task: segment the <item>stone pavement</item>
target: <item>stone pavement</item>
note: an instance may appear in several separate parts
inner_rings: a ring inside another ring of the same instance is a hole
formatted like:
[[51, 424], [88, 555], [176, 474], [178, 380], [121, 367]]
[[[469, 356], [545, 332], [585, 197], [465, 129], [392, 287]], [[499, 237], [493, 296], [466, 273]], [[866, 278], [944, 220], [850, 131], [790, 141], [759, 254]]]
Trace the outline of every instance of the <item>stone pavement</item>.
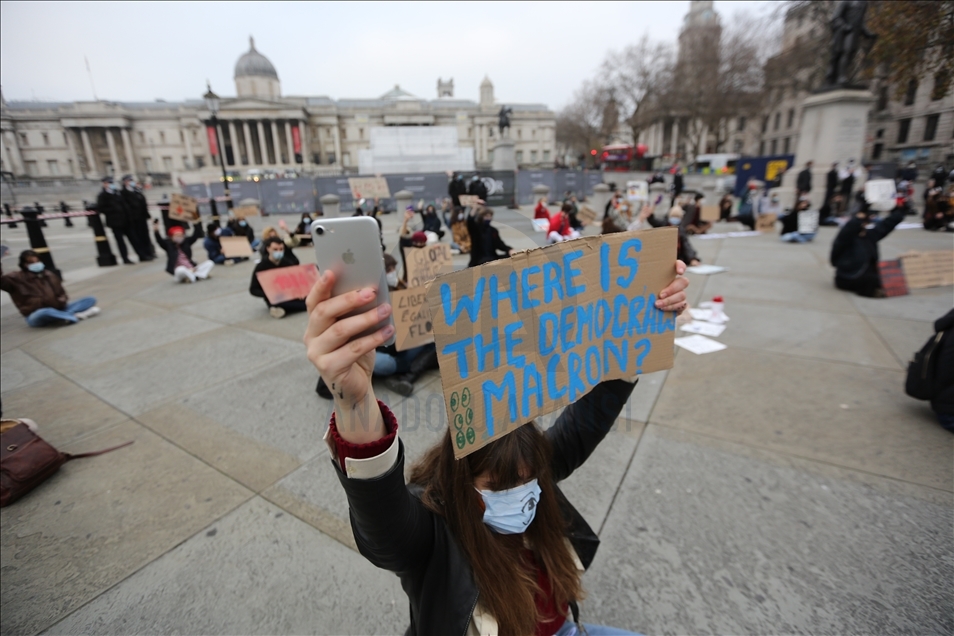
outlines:
[[[881, 301], [858, 298], [833, 289], [826, 255], [835, 231], [825, 227], [813, 245], [782, 245], [775, 236], [694, 241], [705, 262], [728, 266], [731, 271], [709, 277], [690, 276], [692, 302], [723, 294], [731, 321], [721, 339], [729, 349], [701, 357], [678, 349], [673, 370], [643, 377], [615, 428], [590, 461], [564, 484], [566, 493], [601, 536], [603, 544], [584, 582], [590, 596], [583, 604], [583, 619], [653, 633], [953, 633], [954, 560], [954, 436], [939, 427], [928, 407], [902, 393], [905, 364], [931, 333], [931, 323], [954, 304], [950, 286]], [[316, 376], [301, 345], [305, 316], [271, 319], [263, 303], [247, 294], [251, 263], [216, 268], [209, 282], [175, 286], [159, 263], [94, 270], [92, 246], [53, 227], [51, 246], [65, 272], [71, 296], [96, 295], [103, 314], [69, 328], [30, 330], [4, 294], [0, 302], [0, 365], [4, 414], [36, 419], [45, 438], [67, 453], [94, 450], [132, 439], [136, 444], [109, 455], [70, 463], [27, 498], [0, 512], [0, 630], [4, 634], [256, 633], [401, 634], [408, 621], [407, 602], [396, 577], [373, 567], [354, 551], [345, 501], [321, 441], [331, 405], [314, 394]], [[411, 462], [444, 433], [445, 422], [438, 375], [432, 372], [406, 400], [377, 387], [378, 395], [396, 409]], [[951, 236], [898, 230], [881, 244], [885, 258], [910, 249], [952, 249]], [[529, 211], [496, 211], [503, 236], [514, 247], [530, 247], [542, 237], [531, 232]], [[397, 215], [384, 216], [386, 243], [396, 244]], [[18, 252], [22, 228], [2, 236]], [[303, 261], [314, 261], [309, 248], [296, 250]]]

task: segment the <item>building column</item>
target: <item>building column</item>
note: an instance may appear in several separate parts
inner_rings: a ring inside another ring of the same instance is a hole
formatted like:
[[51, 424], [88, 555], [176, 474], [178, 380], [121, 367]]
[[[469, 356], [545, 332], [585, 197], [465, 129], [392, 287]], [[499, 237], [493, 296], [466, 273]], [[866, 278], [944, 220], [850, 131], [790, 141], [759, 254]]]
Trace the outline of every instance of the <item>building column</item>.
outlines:
[[679, 127], [678, 120], [674, 119], [672, 123], [670, 146], [670, 152], [674, 158], [677, 154], [679, 131]]
[[183, 129], [183, 137], [184, 135], [188, 164], [187, 169], [195, 169], [195, 158], [193, 154], [193, 149], [191, 139], [191, 135], [192, 129], [187, 127]]
[[124, 152], [130, 174], [135, 174], [137, 170], [135, 162], [134, 162], [132, 145], [130, 136], [127, 128], [120, 128], [121, 138], [124, 148]]
[[261, 165], [266, 165], [268, 162], [267, 145], [265, 137], [264, 126], [262, 120], [257, 120], [257, 129], [259, 141], [259, 147], [261, 159]]
[[12, 156], [14, 172], [19, 175], [25, 174], [25, 166], [18, 144], [18, 139], [16, 133], [8, 131], [5, 135], [8, 141], [8, 150]]
[[249, 124], [247, 120], [243, 120], [242, 123], [244, 147], [248, 165], [255, 165], [255, 157], [252, 142], [251, 132]]
[[228, 126], [229, 132], [233, 155], [233, 166], [241, 166], [241, 156], [242, 154], [236, 127], [234, 120], [228, 120]]
[[220, 159], [222, 165], [228, 167], [229, 165], [227, 158], [226, 145], [226, 139], [221, 121], [220, 119], [217, 124], [217, 131], [219, 143]]
[[95, 176], [99, 171], [95, 159], [88, 133], [86, 128], [81, 128], [80, 132], [86, 160], [87, 171], [93, 174], [95, 178], [100, 178], [104, 175]]
[[337, 120], [334, 127], [334, 146], [335, 150], [336, 166], [343, 167], [341, 152], [341, 147], [340, 130], [339, 123]]
[[[307, 120], [298, 120], [299, 133], [303, 159], [302, 167], [311, 167], [312, 161], [309, 142], [307, 132], [308, 125]], [[319, 143], [320, 148], [319, 153], [323, 149], [323, 145]]]
[[14, 163], [12, 158], [12, 154], [8, 147], [7, 141], [8, 137], [5, 133], [0, 139], [3, 155], [2, 155], [4, 167], [9, 171], [15, 174], [17, 173], [17, 168]]
[[271, 129], [272, 141], [274, 156], [274, 164], [278, 165], [282, 163], [281, 158], [277, 124], [276, 120], [271, 120]]
[[291, 130], [291, 123], [287, 119], [284, 124], [285, 140], [288, 153], [288, 159], [287, 163], [292, 166], [296, 165], [295, 158], [294, 147]]
[[121, 169], [117, 152], [115, 140], [112, 134], [112, 130], [108, 127], [104, 129], [114, 173], [113, 176], [117, 177], [121, 175]]

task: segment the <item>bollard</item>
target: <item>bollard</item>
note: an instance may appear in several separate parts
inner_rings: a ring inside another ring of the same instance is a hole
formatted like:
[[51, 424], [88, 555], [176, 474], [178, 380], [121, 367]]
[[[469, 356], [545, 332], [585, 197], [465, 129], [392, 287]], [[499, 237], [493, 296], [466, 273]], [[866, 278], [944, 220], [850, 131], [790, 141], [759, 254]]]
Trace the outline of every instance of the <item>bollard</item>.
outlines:
[[322, 211], [322, 215], [326, 217], [337, 217], [340, 213], [340, 198], [334, 194], [327, 194], [319, 198], [320, 200]]
[[408, 190], [401, 190], [394, 194], [396, 204], [396, 208], [399, 214], [399, 218], [403, 218], [404, 211], [408, 206], [412, 205], [413, 197], [414, 196], [412, 192]]
[[39, 214], [35, 208], [24, 208], [21, 212], [25, 223], [32, 250], [37, 253], [41, 261], [45, 264], [45, 268], [53, 272], [62, 280], [62, 274], [56, 267], [42, 231], [41, 219], [37, 218]]
[[601, 183], [594, 186], [591, 206], [601, 218], [604, 210], [611, 197], [609, 186], [604, 183]]
[[89, 226], [93, 229], [95, 242], [98, 254], [97, 259], [97, 263], [100, 267], [117, 266], [117, 260], [111, 249], [102, 221], [95, 205], [86, 204], [84, 200], [84, 206], [86, 210], [95, 213], [87, 217]]

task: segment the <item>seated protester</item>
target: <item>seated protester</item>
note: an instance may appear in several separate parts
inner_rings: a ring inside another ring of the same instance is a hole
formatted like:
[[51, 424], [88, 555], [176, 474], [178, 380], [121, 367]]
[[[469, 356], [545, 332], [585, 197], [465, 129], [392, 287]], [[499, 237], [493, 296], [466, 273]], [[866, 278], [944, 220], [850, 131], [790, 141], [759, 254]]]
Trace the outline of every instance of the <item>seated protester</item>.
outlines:
[[207, 279], [215, 264], [212, 260], [206, 260], [198, 266], [192, 259], [192, 244], [204, 237], [201, 224], [194, 224], [194, 231], [192, 236], [186, 238], [184, 230], [181, 226], [170, 226], [168, 239], [163, 238], [158, 231], [158, 221], [154, 220], [153, 225], [155, 242], [166, 252], [167, 258], [166, 272], [175, 277], [176, 282], [184, 282], [193, 283], [197, 280]]
[[573, 206], [568, 203], [564, 203], [561, 209], [552, 216], [549, 221], [548, 243], [551, 244], [579, 238], [580, 233], [572, 228], [569, 213]]
[[619, 206], [622, 200], [619, 191], [614, 191], [611, 197], [604, 207], [604, 219], [608, 217], [611, 209], [615, 209]]
[[304, 299], [293, 299], [276, 304], [272, 304], [266, 296], [257, 276], [258, 272], [267, 271], [273, 269], [298, 265], [299, 261], [286, 246], [282, 239], [276, 236], [272, 236], [262, 241], [266, 251], [264, 256], [254, 269], [251, 278], [249, 292], [252, 296], [262, 298], [269, 308], [269, 312], [272, 317], [279, 319], [290, 313], [300, 312], [306, 309]]
[[222, 249], [219, 236], [231, 236], [231, 232], [224, 234], [228, 230], [220, 227], [215, 221], [207, 225], [206, 230], [206, 235], [203, 241], [203, 246], [209, 259], [216, 264], [222, 264], [230, 266], [237, 262], [248, 260], [248, 257], [227, 257], [222, 253]]
[[100, 308], [96, 306], [96, 298], [86, 297], [70, 302], [58, 275], [47, 269], [34, 250], [24, 250], [19, 257], [19, 270], [5, 275], [0, 267], [0, 289], [9, 293], [14, 304], [23, 316], [30, 327], [72, 324], [100, 313]]
[[692, 202], [686, 204], [684, 208], [684, 215], [682, 225], [688, 234], [704, 234], [712, 227], [712, 222], [701, 220], [701, 212], [702, 202], [704, 195], [700, 193], [696, 193], [693, 198]]
[[684, 213], [680, 206], [673, 206], [668, 213], [668, 222], [670, 226], [674, 226], [678, 228], [677, 259], [682, 261], [690, 266], [699, 265], [701, 262], [689, 239], [687, 234], [681, 224]]
[[833, 242], [829, 261], [836, 269], [834, 283], [838, 289], [853, 291], [861, 296], [883, 298], [885, 294], [881, 281], [878, 267], [879, 253], [877, 243], [891, 232], [904, 218], [906, 205], [896, 206], [889, 216], [880, 221], [872, 222], [873, 212], [864, 198], [863, 192], [859, 192], [860, 203], [859, 210], [844, 224]]
[[299, 239], [301, 245], [312, 245], [311, 225], [313, 221], [311, 215], [303, 212], [300, 223], [296, 227], [294, 233]]
[[467, 219], [467, 227], [471, 243], [471, 256], [468, 266], [472, 267], [501, 259], [513, 254], [514, 250], [502, 241], [498, 230], [492, 226], [493, 212], [490, 208], [479, 206], [474, 211]]
[[810, 201], [807, 196], [802, 196], [797, 204], [796, 209], [781, 217], [782, 226], [780, 232], [782, 242], [801, 243], [809, 242], [814, 239], [815, 233], [806, 234], [799, 231], [799, 213], [810, 211]]
[[755, 230], [755, 220], [757, 200], [757, 185], [754, 181], [750, 181], [747, 186], [739, 202], [738, 212], [737, 216], [731, 218], [730, 220], [737, 221], [745, 225], [751, 230]]
[[249, 224], [246, 219], [242, 219], [232, 219], [228, 222], [228, 226], [231, 230], [234, 236], [243, 236], [247, 238], [253, 251], [259, 248], [261, 241], [256, 239], [255, 236], [254, 230]]
[[927, 194], [925, 198], [925, 204], [923, 216], [923, 225], [926, 230], [952, 230], [951, 224], [954, 219], [952, 212], [949, 198], [945, 196], [941, 188], [932, 188]]
[[452, 235], [452, 244], [456, 245], [460, 253], [467, 254], [471, 251], [471, 241], [468, 228], [466, 211], [462, 208], [456, 207], [451, 211], [450, 220], [450, 224]]
[[942, 427], [954, 433], [954, 309], [950, 311], [934, 323], [934, 333], [923, 347], [908, 364], [905, 392], [915, 399], [930, 400], [930, 405]]
[[549, 220], [551, 217], [547, 204], [548, 202], [546, 197], [541, 197], [538, 201], [535, 208], [534, 213], [534, 219], [545, 219]]
[[720, 216], [720, 221], [728, 221], [732, 215], [732, 208], [734, 204], [732, 193], [726, 193], [719, 202]]
[[654, 206], [647, 203], [642, 206], [641, 210], [636, 219], [632, 221], [626, 229], [629, 231], [635, 231], [646, 230], [655, 228], [668, 226], [668, 220], [664, 221], [656, 219], [654, 213]]
[[579, 209], [576, 195], [570, 191], [567, 191], [563, 203], [571, 205], [568, 213], [570, 220], [571, 227], [575, 230], [581, 231], [583, 227], [582, 222], [579, 220], [578, 215]]
[[399, 247], [402, 259], [403, 273], [402, 280], [406, 282], [408, 269], [405, 249], [412, 248], [421, 248], [427, 245], [428, 239], [426, 234], [421, 230], [412, 232], [408, 226], [410, 221], [414, 216], [414, 211], [409, 207], [405, 212], [405, 217], [399, 232]]
[[426, 232], [432, 232], [436, 234], [439, 240], [443, 238], [444, 232], [441, 226], [441, 221], [437, 214], [435, 206], [432, 204], [428, 204], [421, 213], [422, 217], [423, 230]]
[[626, 231], [627, 227], [633, 222], [630, 206], [628, 202], [623, 200], [619, 200], [616, 205], [608, 205], [605, 210], [602, 225], [601, 234], [608, 234]]
[[289, 234], [287, 226], [283, 220], [278, 221], [279, 228], [277, 229], [272, 226], [267, 226], [263, 229], [261, 238], [262, 244], [259, 250], [264, 257], [265, 253], [265, 240], [272, 237], [276, 237], [281, 239], [289, 250], [300, 245], [300, 240], [297, 236]]

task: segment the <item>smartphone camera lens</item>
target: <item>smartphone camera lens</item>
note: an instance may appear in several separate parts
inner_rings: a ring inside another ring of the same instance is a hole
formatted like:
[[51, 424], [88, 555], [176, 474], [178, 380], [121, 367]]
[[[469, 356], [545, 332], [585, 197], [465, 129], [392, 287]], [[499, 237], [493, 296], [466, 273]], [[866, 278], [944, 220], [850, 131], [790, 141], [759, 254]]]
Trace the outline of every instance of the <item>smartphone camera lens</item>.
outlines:
[[320, 225], [315, 228], [315, 230], [316, 234], [320, 236], [324, 234], [325, 232], [325, 228]]

